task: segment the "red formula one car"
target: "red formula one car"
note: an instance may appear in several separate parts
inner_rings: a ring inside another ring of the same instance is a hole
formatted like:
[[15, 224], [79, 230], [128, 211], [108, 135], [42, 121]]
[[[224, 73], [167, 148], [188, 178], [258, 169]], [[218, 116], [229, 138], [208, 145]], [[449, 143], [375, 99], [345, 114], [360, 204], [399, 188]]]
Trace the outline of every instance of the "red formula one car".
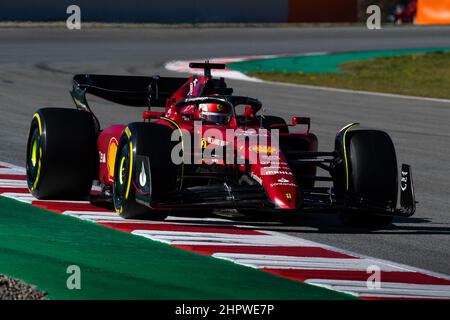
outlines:
[[[27, 148], [27, 182], [32, 194], [39, 199], [84, 199], [89, 196], [93, 182], [101, 186], [101, 197], [112, 201], [117, 212], [127, 219], [143, 215], [150, 219], [164, 219], [171, 211], [191, 209], [235, 209], [244, 213], [273, 212], [325, 212], [338, 213], [344, 223], [371, 226], [382, 226], [391, 222], [393, 216], [411, 216], [416, 210], [410, 166], [403, 164], [399, 177], [394, 146], [388, 134], [378, 130], [364, 129], [355, 123], [345, 126], [336, 135], [335, 149], [329, 152], [318, 152], [317, 138], [310, 130], [310, 118], [294, 116], [288, 125], [282, 118], [261, 114], [261, 102], [250, 97], [235, 96], [222, 78], [216, 79], [211, 76], [211, 69], [225, 69], [223, 64], [192, 63], [191, 67], [204, 69], [205, 75], [185, 78], [99, 75], [75, 75], [71, 95], [78, 109], [46, 108], [38, 110], [32, 119]], [[102, 128], [86, 99], [87, 93], [124, 105], [145, 108], [142, 121]], [[400, 207], [396, 207], [400, 189]], [[155, 107], [165, 108], [154, 112]], [[327, 174], [317, 175], [318, 170]]]

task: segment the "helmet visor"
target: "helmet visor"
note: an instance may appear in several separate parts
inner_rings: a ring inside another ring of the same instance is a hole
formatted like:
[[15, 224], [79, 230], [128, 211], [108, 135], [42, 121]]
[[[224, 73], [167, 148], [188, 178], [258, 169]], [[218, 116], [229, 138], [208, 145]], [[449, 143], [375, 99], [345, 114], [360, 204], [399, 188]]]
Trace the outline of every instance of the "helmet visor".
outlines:
[[202, 120], [206, 121], [210, 123], [220, 124], [224, 124], [228, 123], [231, 119], [231, 115], [227, 113], [206, 112], [202, 112], [201, 115]]

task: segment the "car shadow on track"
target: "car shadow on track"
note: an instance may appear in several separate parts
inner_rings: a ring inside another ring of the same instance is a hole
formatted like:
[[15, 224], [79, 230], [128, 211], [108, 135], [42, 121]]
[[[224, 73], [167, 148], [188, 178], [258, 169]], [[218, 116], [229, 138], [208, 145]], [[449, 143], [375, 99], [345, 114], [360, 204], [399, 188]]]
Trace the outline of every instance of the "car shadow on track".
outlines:
[[438, 225], [428, 218], [410, 218], [396, 217], [391, 225], [380, 229], [375, 229], [356, 227], [350, 227], [342, 225], [337, 216], [332, 214], [309, 214], [276, 216], [268, 214], [263, 214], [256, 216], [249, 216], [238, 214], [228, 214], [203, 212], [195, 215], [191, 212], [185, 213], [176, 213], [171, 217], [176, 217], [176, 223], [191, 224], [194, 222], [190, 219], [197, 217], [202, 219], [195, 220], [195, 224], [209, 226], [233, 226], [237, 225], [240, 227], [263, 231], [273, 231], [295, 233], [302, 234], [300, 233], [345, 234], [366, 234], [370, 233], [379, 234], [411, 234], [418, 235], [422, 234], [435, 235], [450, 235], [450, 227], [447, 227], [448, 224]]
[[[302, 214], [276, 214], [263, 213], [256, 215], [244, 215], [232, 210], [228, 211], [213, 211], [188, 210], [184, 211], [177, 211], [170, 215], [167, 221], [169, 222], [173, 220], [180, 224], [194, 225], [213, 226], [217, 227], [224, 226], [238, 226], [242, 228], [246, 228], [263, 231], [273, 231], [304, 234], [318, 233], [319, 234], [389, 234], [393, 235], [397, 234], [430, 235], [450, 235], [450, 228], [449, 224], [439, 224], [435, 223], [429, 218], [411, 217], [407, 218], [403, 217], [395, 217], [393, 223], [386, 227], [379, 229], [373, 229], [343, 226], [335, 214], [312, 213]], [[111, 203], [99, 201], [94, 204], [107, 209], [113, 209]], [[144, 217], [139, 220], [151, 220]]]

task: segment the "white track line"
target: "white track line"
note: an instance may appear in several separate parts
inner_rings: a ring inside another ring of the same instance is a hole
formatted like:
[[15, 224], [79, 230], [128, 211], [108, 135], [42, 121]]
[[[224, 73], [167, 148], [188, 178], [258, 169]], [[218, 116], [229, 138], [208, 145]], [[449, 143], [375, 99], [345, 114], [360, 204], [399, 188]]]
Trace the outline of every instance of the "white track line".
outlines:
[[175, 239], [183, 239], [187, 237], [192, 239], [203, 238], [209, 238], [213, 239], [220, 238], [233, 238], [237, 237], [241, 239], [263, 239], [267, 240], [268, 235], [260, 234], [252, 235], [242, 234], [224, 233], [206, 232], [184, 231], [157, 230], [145, 230], [147, 229], [141, 230], [137, 229], [132, 232], [135, 234], [151, 236], [159, 237], [163, 236], [168, 237]]
[[31, 194], [19, 193], [14, 193], [8, 192], [6, 193], [2, 193], [1, 196], [2, 196], [16, 200], [26, 203], [30, 204], [34, 201], [36, 200]]
[[100, 223], [101, 222], [114, 222], [123, 221], [123, 218], [116, 214], [114, 215], [110, 215], [98, 214], [92, 213], [94, 214], [76, 215], [70, 215], [81, 219], [89, 220], [91, 221]]
[[16, 180], [4, 179], [0, 179], [0, 186], [3, 187], [17, 187], [15, 188], [22, 187], [27, 188], [27, 182], [22, 180]]
[[[66, 215], [77, 217], [82, 217], [91, 219], [96, 218], [94, 219], [103, 218], [109, 219], [111, 217], [120, 217], [117, 213], [113, 212], [93, 211], [64, 211], [63, 214]], [[125, 221], [127, 221], [125, 219], [121, 218]]]
[[[339, 248], [325, 244], [315, 242], [311, 241], [311, 243], [324, 249], [352, 256], [356, 256], [360, 258], [368, 259], [372, 260], [374, 265], [378, 265], [385, 264], [390, 265], [394, 267], [402, 268], [404, 271], [408, 271], [426, 274], [432, 276], [446, 280], [450, 280], [450, 275], [435, 272], [408, 265], [403, 264], [379, 258], [377, 258], [362, 254]], [[277, 235], [282, 237], [291, 238], [297, 239], [297, 237], [287, 234], [274, 231], [265, 231], [265, 232], [273, 235]]]
[[[293, 259], [286, 259], [291, 257], [287, 257], [280, 259], [276, 256], [268, 258], [269, 257], [258, 257], [258, 255], [254, 255], [254, 257], [238, 257], [232, 254], [215, 254], [212, 256], [219, 258], [233, 261], [242, 264], [258, 268], [285, 269], [319, 270], [349, 270], [366, 271], [369, 266], [373, 265], [373, 261], [369, 259], [353, 259], [331, 258], [309, 257], [296, 257]], [[401, 268], [398, 268], [387, 264], [385, 265], [378, 265], [381, 271], [405, 271]]]
[[231, 222], [233, 221], [221, 218], [204, 218], [188, 217], [170, 216], [164, 221], [171, 222], [187, 221], [192, 222], [206, 222], [204, 221], [211, 222]]
[[382, 282], [379, 288], [373, 288], [368, 286], [366, 281], [335, 280], [323, 279], [307, 279], [306, 283], [323, 287], [333, 290], [338, 291], [351, 293], [358, 296], [387, 297], [419, 298], [450, 298], [450, 286], [446, 285], [428, 285], [400, 283], [386, 282]]
[[0, 174], [9, 174], [14, 175], [12, 174], [16, 175], [14, 174], [20, 175], [24, 175], [25, 171], [23, 170], [14, 169], [6, 168], [0, 168]]
[[[6, 169], [9, 170], [13, 170], [18, 171], [24, 173], [26, 172], [25, 168], [23, 167], [12, 164], [5, 162], [0, 161], [0, 166], [7, 167]], [[4, 168], [0, 168], [0, 170], [2, 169]]]
[[282, 238], [274, 237], [270, 235], [253, 235], [231, 234], [216, 233], [184, 232], [152, 231], [154, 230], [135, 230], [131, 233], [155, 240], [161, 241], [172, 244], [181, 245], [247, 245], [268, 246], [266, 245], [275, 246], [279, 245], [288, 246], [298, 246], [298, 242], [293, 241], [289, 242]]

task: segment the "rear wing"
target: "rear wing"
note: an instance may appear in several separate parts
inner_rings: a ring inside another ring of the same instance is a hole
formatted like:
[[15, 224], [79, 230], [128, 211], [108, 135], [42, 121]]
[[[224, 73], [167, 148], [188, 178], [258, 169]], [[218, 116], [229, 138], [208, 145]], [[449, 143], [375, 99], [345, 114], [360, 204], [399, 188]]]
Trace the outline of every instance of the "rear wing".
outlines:
[[205, 63], [191, 62], [189, 65], [190, 68], [195, 69], [204, 69], [204, 76], [210, 78], [211, 78], [211, 70], [218, 69], [225, 69], [226, 67], [226, 65], [221, 63], [209, 63], [208, 59]]
[[91, 112], [86, 99], [86, 93], [89, 93], [109, 101], [127, 106], [142, 107], [147, 107], [151, 106], [160, 107], [165, 107], [167, 99], [173, 95], [176, 91], [188, 81], [188, 78], [162, 77], [156, 76], [152, 77], [140, 76], [93, 75], [87, 74], [79, 74], [74, 76], [73, 81], [73, 88], [70, 93], [77, 107]]

